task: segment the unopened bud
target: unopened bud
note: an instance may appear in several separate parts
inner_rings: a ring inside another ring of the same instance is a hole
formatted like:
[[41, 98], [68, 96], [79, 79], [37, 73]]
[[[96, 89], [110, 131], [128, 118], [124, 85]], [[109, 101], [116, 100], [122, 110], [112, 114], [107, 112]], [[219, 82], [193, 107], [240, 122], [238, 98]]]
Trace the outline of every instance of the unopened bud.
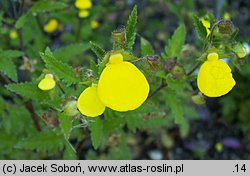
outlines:
[[126, 33], [125, 28], [121, 28], [121, 29], [116, 30], [112, 32], [112, 36], [114, 37], [114, 41], [115, 45], [124, 45], [126, 42]]
[[197, 94], [192, 96], [192, 100], [195, 104], [200, 105], [206, 104], [204, 103], [206, 102], [204, 97], [200, 92]]
[[184, 76], [185, 75], [185, 71], [183, 66], [181, 64], [177, 63], [178, 64], [174, 66], [171, 72], [171, 73], [173, 77], [173, 79], [177, 80], [178, 79]]
[[64, 113], [67, 115], [72, 117], [77, 115], [79, 112], [77, 109], [77, 102], [78, 101], [73, 100], [69, 101], [65, 104], [64, 109]]
[[177, 61], [174, 59], [168, 59], [164, 66], [166, 71], [169, 72], [171, 72], [175, 65], [176, 65]]
[[233, 28], [233, 23], [231, 21], [227, 20], [221, 20], [218, 24], [218, 28], [220, 33], [223, 34], [230, 34], [228, 35], [232, 34]]
[[151, 69], [155, 70], [160, 67], [160, 61], [159, 56], [155, 55], [153, 56], [148, 56], [146, 57], [147, 61], [150, 66]]
[[236, 53], [239, 58], [244, 58], [247, 54], [246, 48], [244, 47], [245, 46], [240, 43], [238, 43], [234, 45], [233, 48], [233, 52]]
[[247, 64], [247, 58], [245, 57], [241, 58], [237, 57], [236, 58], [235, 57], [233, 61], [234, 63], [234, 64], [238, 65], [238, 66]]

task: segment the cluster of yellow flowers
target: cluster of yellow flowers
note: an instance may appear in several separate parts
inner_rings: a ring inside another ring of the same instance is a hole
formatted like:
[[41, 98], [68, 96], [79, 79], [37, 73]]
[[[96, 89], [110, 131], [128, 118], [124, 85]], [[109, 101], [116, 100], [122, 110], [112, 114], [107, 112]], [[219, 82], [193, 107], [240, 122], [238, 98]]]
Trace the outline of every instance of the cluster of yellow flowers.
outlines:
[[[150, 87], [147, 80], [144, 75], [136, 66], [129, 62], [124, 60], [123, 55], [119, 52], [113, 52], [109, 57], [108, 63], [106, 65], [101, 74], [97, 84], [92, 83], [92, 85], [84, 90], [80, 95], [76, 103], [78, 109], [84, 116], [93, 117], [99, 116], [104, 113], [106, 107], [116, 111], [123, 112], [134, 110], [141, 106], [147, 98], [149, 93]], [[228, 64], [222, 60], [221, 61], [217, 52], [211, 52], [206, 56], [207, 59], [200, 68], [197, 79], [197, 84], [200, 92], [208, 97], [219, 97], [226, 94], [234, 87], [236, 83], [232, 75], [232, 71]], [[56, 82], [52, 74], [46, 74], [44, 78], [39, 82], [38, 87], [42, 90], [50, 90], [54, 88], [56, 84]], [[76, 0], [75, 5], [82, 13], [93, 6], [91, 0]], [[52, 18], [44, 28], [45, 32], [54, 32], [58, 27], [58, 22]], [[241, 58], [246, 57], [246, 51], [244, 47], [235, 45], [234, 49], [236, 54]], [[210, 21], [203, 19], [200, 20], [206, 29], [207, 36], [211, 35], [210, 27], [211, 27]], [[91, 24], [93, 28], [98, 27], [99, 23], [93, 20]], [[76, 112], [72, 113], [76, 115]]]
[[86, 89], [82, 92], [78, 99], [77, 106], [79, 110], [83, 115], [91, 117], [95, 117], [101, 115], [105, 110], [105, 106], [116, 111], [124, 112], [127, 111], [134, 110], [141, 106], [148, 97], [149, 89], [149, 85], [147, 80], [145, 77], [137, 67], [131, 63], [123, 60], [123, 55], [119, 53], [117, 54], [112, 54], [109, 59], [109, 62], [101, 74], [100, 78], [97, 85], [94, 84]]
[[[92, 1], [90, 0], [76, 0], [75, 3], [75, 7], [79, 9], [78, 14], [79, 17], [82, 18], [87, 18], [90, 14], [89, 9], [92, 8]], [[95, 29], [99, 27], [99, 22], [96, 20], [92, 20], [90, 24], [92, 29]]]

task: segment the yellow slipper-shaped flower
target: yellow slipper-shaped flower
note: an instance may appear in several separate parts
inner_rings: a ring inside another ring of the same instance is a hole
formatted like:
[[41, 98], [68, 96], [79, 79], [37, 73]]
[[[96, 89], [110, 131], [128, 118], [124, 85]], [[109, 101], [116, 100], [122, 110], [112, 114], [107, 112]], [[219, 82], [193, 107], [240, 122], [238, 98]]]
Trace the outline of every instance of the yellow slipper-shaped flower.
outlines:
[[232, 75], [230, 67], [223, 61], [221, 59], [220, 61], [217, 53], [210, 53], [207, 58], [208, 58], [201, 67], [198, 75], [197, 82], [199, 90], [205, 95], [209, 97], [219, 97], [226, 94], [234, 87], [236, 83]]
[[147, 98], [149, 91], [149, 85], [145, 77], [136, 66], [129, 62], [123, 61], [123, 57], [120, 53], [118, 54], [114, 54], [109, 58], [109, 62], [101, 74], [98, 84], [98, 89], [97, 87], [98, 94], [102, 102], [108, 107], [114, 110], [123, 112], [124, 111], [134, 110], [135, 109], [142, 105]]
[[105, 111], [105, 107], [103, 103], [100, 100], [97, 93], [97, 88], [94, 84], [93, 86], [87, 88], [82, 92], [77, 101], [77, 106], [80, 112], [84, 115], [90, 117], [95, 117], [100, 115]]
[[49, 20], [49, 21], [44, 27], [44, 31], [48, 33], [52, 33], [56, 31], [58, 29], [59, 25], [58, 21], [56, 19], [53, 19]]
[[38, 85], [39, 89], [44, 90], [50, 90], [54, 88], [56, 84], [56, 83], [54, 79], [52, 74], [46, 74], [44, 79], [41, 80]]
[[92, 6], [92, 1], [90, 0], [76, 0], [75, 3], [76, 8], [81, 9], [90, 9]]

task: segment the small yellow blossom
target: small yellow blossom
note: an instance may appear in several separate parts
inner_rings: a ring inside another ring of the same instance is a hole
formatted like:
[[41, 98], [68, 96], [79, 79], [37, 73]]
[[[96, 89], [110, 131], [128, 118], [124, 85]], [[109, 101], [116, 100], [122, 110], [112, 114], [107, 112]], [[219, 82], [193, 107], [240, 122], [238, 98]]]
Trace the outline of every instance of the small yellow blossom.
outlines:
[[224, 12], [223, 19], [228, 20], [232, 19], [231, 18], [230, 14], [227, 12], [225, 14]]
[[220, 143], [216, 143], [215, 146], [214, 146], [217, 152], [222, 152], [223, 150], [223, 145]]
[[79, 9], [90, 9], [92, 6], [92, 1], [90, 0], [76, 0], [75, 3], [75, 7]]
[[46, 74], [44, 78], [39, 82], [38, 87], [42, 90], [50, 90], [54, 88], [56, 84], [55, 80], [54, 79], [52, 74]]
[[85, 18], [89, 16], [89, 11], [87, 10], [79, 10], [78, 15], [80, 18]]
[[97, 89], [96, 85], [92, 85], [92, 86], [87, 88], [82, 92], [77, 101], [77, 106], [80, 112], [84, 115], [90, 117], [95, 117], [101, 115], [105, 110], [105, 106], [100, 100], [97, 93]]
[[9, 34], [10, 39], [16, 39], [18, 36], [17, 32], [15, 31], [17, 30], [11, 30]]
[[206, 28], [207, 36], [209, 36], [211, 31], [210, 30], [211, 25], [209, 20], [204, 20], [206, 19], [202, 18], [201, 21], [204, 27]]
[[91, 23], [91, 28], [94, 29], [98, 28], [99, 26], [99, 22], [95, 20], [92, 20]]
[[56, 31], [58, 29], [59, 25], [58, 21], [55, 19], [50, 19], [48, 23], [44, 26], [44, 31], [48, 33], [52, 33]]
[[136, 66], [129, 62], [123, 61], [123, 56], [119, 53], [117, 54], [112, 54], [109, 59], [109, 62], [101, 74], [98, 84], [97, 92], [103, 104], [110, 108], [114, 110], [123, 112], [136, 109], [141, 106], [148, 97], [149, 89], [149, 85], [145, 77]]
[[230, 67], [223, 61], [218, 59], [220, 58], [219, 57], [217, 53], [210, 53], [207, 58], [208, 60], [203, 63], [198, 74], [197, 82], [199, 90], [205, 95], [209, 97], [219, 97], [226, 94], [234, 87], [236, 83], [232, 75]]

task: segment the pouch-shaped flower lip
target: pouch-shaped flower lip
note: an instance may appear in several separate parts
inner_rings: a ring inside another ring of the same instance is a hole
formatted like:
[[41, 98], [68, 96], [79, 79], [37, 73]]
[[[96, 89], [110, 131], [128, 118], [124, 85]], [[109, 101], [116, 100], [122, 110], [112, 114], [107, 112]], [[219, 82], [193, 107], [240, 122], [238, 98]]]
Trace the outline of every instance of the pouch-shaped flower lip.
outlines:
[[44, 31], [49, 32], [47, 33], [52, 33], [58, 29], [59, 24], [57, 20], [56, 19], [53, 19], [49, 20], [49, 21], [44, 27]]
[[76, 0], [75, 3], [75, 7], [79, 9], [90, 9], [92, 6], [92, 1], [90, 0]]
[[205, 95], [209, 97], [219, 97], [226, 94], [234, 87], [236, 83], [232, 75], [231, 70], [231, 69], [224, 61], [220, 60], [217, 53], [211, 53], [207, 56], [208, 60], [204, 62], [200, 69], [197, 80], [198, 87], [201, 92]]
[[82, 114], [89, 117], [96, 117], [102, 114], [105, 110], [105, 106], [100, 100], [97, 93], [97, 89], [96, 85], [92, 85], [92, 86], [85, 89], [80, 95], [77, 101], [77, 107]]
[[150, 89], [147, 80], [143, 74], [136, 66], [129, 62], [123, 60], [123, 56], [119, 53], [110, 55], [109, 62], [106, 66], [101, 74], [98, 84], [98, 94], [102, 102], [108, 107], [114, 110], [123, 112], [136, 109], [143, 104], [147, 97]]
[[54, 88], [56, 84], [55, 80], [54, 79], [52, 74], [46, 74], [44, 78], [40, 81], [38, 85], [39, 89], [44, 90], [50, 90]]

